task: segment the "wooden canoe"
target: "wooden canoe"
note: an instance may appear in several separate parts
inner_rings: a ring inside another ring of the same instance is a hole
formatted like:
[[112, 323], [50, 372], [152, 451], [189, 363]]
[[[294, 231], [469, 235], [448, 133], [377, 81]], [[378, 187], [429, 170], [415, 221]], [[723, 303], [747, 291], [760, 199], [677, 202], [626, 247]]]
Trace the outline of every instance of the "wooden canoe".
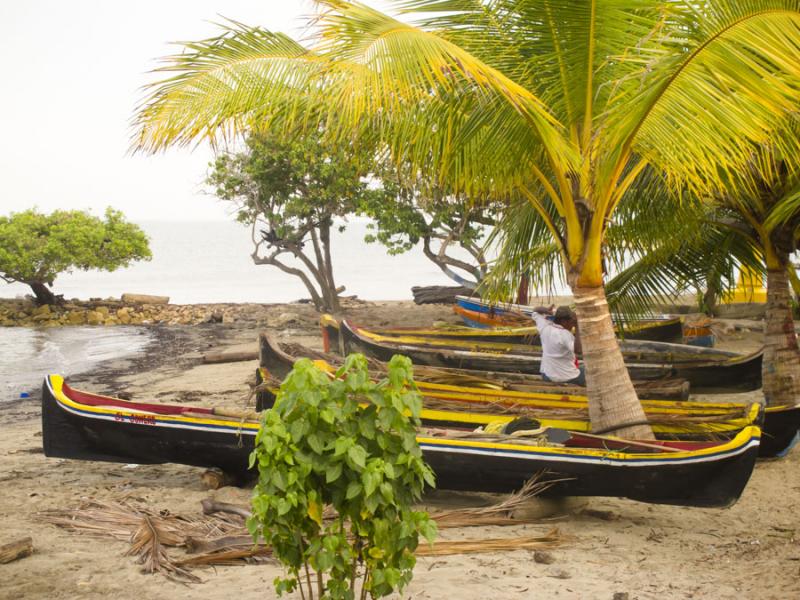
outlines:
[[[339, 349], [349, 352], [357, 351], [387, 362], [394, 354], [407, 355], [414, 363], [430, 366], [532, 374], [538, 374], [541, 360], [541, 349], [531, 345], [510, 344], [487, 342], [416, 338], [412, 336], [383, 336], [344, 320], [337, 331]], [[623, 340], [620, 345], [629, 373], [633, 379], [656, 379], [668, 376], [677, 376], [689, 381], [692, 392], [718, 393], [755, 390], [761, 388], [761, 366], [763, 349], [747, 355], [741, 355], [728, 351], [677, 344], [638, 340]], [[333, 327], [330, 323], [325, 323], [322, 337], [330, 339]]]
[[[486, 327], [526, 325], [525, 318], [531, 318], [534, 306], [504, 303], [492, 304], [479, 299], [462, 296], [457, 296], [454, 312], [460, 316], [467, 325], [481, 328]], [[682, 320], [678, 317], [669, 317], [620, 322], [615, 323], [618, 335], [624, 339], [658, 341], [679, 343], [683, 341], [683, 333]]]
[[[538, 373], [503, 372], [497, 371], [435, 366], [430, 368], [441, 381], [477, 381], [476, 385], [485, 387], [489, 385], [501, 389], [547, 393], [579, 395], [585, 394], [585, 388], [569, 384], [544, 381]], [[684, 379], [672, 376], [665, 370], [662, 377], [647, 379], [633, 380], [638, 396], [649, 399], [688, 400], [690, 391], [690, 384]], [[342, 354], [348, 351], [340, 347], [339, 322], [330, 315], [323, 315], [320, 320], [324, 352]], [[416, 371], [427, 367], [423, 364], [415, 364]]]
[[[504, 373], [485, 373], [414, 365], [414, 377], [428, 407], [501, 415], [509, 419], [522, 416], [543, 420], [550, 426], [590, 432], [587, 400], [584, 388], [532, 390], [513, 384], [528, 377]], [[759, 456], [765, 458], [784, 456], [797, 442], [800, 429], [800, 405], [767, 407], [759, 417], [760, 405], [725, 402], [713, 403], [657, 400], [649, 397], [640, 401], [657, 436], [667, 438], [697, 439], [709, 435], [730, 436], [749, 424], [761, 424], [762, 434]], [[293, 343], [279, 344], [265, 332], [259, 336], [260, 369], [257, 374], [258, 383], [269, 379], [273, 386], [263, 386], [257, 394], [259, 409], [270, 407], [273, 402], [276, 384], [287, 376], [298, 358], [312, 359], [323, 369], [332, 372], [343, 363], [340, 356], [317, 351]], [[370, 369], [373, 377], [378, 379], [386, 375], [385, 363], [370, 358]], [[479, 418], [475, 426], [486, 424]]]
[[[518, 489], [535, 474], [556, 481], [546, 494], [558, 496], [601, 496], [624, 497], [645, 502], [687, 506], [722, 507], [734, 504], [747, 484], [755, 463], [760, 437], [760, 428], [753, 426], [744, 428], [735, 438], [721, 442], [660, 442], [644, 444], [609, 437], [599, 438], [566, 433], [561, 443], [551, 443], [547, 428], [542, 436], [530, 440], [502, 435], [494, 436], [449, 428], [421, 428], [417, 440], [424, 456], [436, 475], [437, 488], [489, 492], [510, 492]], [[42, 429], [45, 456], [59, 458], [146, 464], [174, 463], [219, 468], [243, 481], [253, 476], [247, 464], [260, 423], [222, 418], [209, 408], [131, 402], [71, 389], [59, 375], [49, 375], [43, 385]]]

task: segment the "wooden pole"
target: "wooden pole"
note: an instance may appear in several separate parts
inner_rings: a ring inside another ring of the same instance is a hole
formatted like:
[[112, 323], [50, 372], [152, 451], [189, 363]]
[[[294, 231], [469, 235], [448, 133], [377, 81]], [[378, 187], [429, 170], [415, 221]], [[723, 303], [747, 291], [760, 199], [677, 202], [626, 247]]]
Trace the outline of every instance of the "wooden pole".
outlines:
[[240, 362], [254, 360], [256, 360], [260, 357], [258, 351], [240, 351], [236, 352], [216, 352], [203, 355], [202, 359], [204, 364], [214, 364], [221, 363]]

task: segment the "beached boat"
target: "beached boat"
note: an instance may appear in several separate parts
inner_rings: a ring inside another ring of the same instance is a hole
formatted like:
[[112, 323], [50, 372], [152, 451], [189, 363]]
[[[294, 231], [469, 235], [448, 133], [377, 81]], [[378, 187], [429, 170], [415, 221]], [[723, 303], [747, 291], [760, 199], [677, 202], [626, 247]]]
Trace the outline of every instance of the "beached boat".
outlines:
[[[519, 373], [538, 374], [541, 360], [541, 349], [532, 345], [418, 338], [413, 336], [384, 336], [343, 320], [337, 330], [330, 321], [323, 322], [323, 337], [329, 340], [336, 337], [338, 343], [329, 343], [332, 350], [357, 351], [386, 362], [395, 354], [407, 355], [416, 364], [440, 367]], [[709, 348], [639, 340], [623, 340], [620, 345], [631, 378], [644, 380], [675, 376], [688, 380], [692, 391], [709, 393], [720, 392], [751, 391], [761, 387], [761, 366], [763, 350], [747, 355]]]
[[[505, 303], [490, 303], [477, 298], [462, 296], [456, 296], [456, 303], [454, 310], [468, 326], [481, 328], [499, 326], [505, 326], [524, 325], [526, 319], [530, 319], [534, 310], [533, 306]], [[626, 339], [671, 342], [679, 343], [683, 341], [683, 331], [681, 318], [676, 317], [642, 319], [637, 321], [614, 322], [618, 335]]]
[[[758, 453], [760, 430], [755, 426], [743, 429], [734, 439], [721, 442], [636, 442], [607, 437], [589, 436], [550, 429], [531, 432], [531, 438], [428, 427], [420, 430], [417, 439], [426, 460], [435, 471], [438, 488], [471, 491], [508, 492], [518, 489], [531, 477], [538, 474], [556, 483], [546, 492], [551, 495], [625, 497], [639, 501], [689, 506], [724, 507], [736, 502], [749, 479]], [[56, 375], [49, 375], [44, 381], [42, 419], [44, 452], [47, 457], [147, 464], [173, 463], [219, 468], [243, 480], [253, 475], [247, 468], [259, 422], [224, 417], [207, 408], [131, 402], [75, 390]]]
[[[424, 375], [428, 380], [443, 383], [455, 383], [476, 387], [528, 392], [564, 395], [585, 395], [585, 387], [563, 383], [544, 381], [540, 374], [489, 371], [457, 368], [429, 367], [415, 363], [415, 372], [419, 378]], [[640, 398], [672, 400], [688, 400], [691, 387], [686, 380], [676, 377], [665, 376], [657, 379], [633, 380], [634, 386]], [[340, 355], [338, 323], [331, 315], [323, 315], [320, 320], [323, 338], [323, 355], [328, 356], [334, 349]], [[305, 352], [315, 352], [298, 345], [299, 356], [306, 356]]]
[[[587, 396], [579, 394], [538, 393], [502, 388], [493, 380], [470, 376], [463, 378], [459, 372], [443, 369], [414, 366], [414, 376], [426, 408], [473, 413], [468, 418], [477, 427], [498, 419], [498, 415], [507, 420], [522, 417], [535, 419], [544, 425], [584, 432], [590, 431]], [[764, 413], [758, 403], [660, 401], [644, 399], [642, 405], [656, 436], [665, 439], [703, 439], [710, 435], [730, 438], [747, 425], [762, 424], [762, 439], [759, 456], [763, 458], [782, 456], [795, 444], [800, 426], [800, 406], [768, 407]], [[256, 389], [259, 410], [271, 407], [277, 386], [288, 374], [298, 358], [312, 359], [322, 369], [332, 373], [343, 363], [340, 357], [316, 351], [293, 343], [280, 344], [263, 332], [259, 338], [260, 367], [257, 373], [257, 383], [268, 382]], [[376, 380], [386, 375], [386, 365], [373, 359], [370, 363], [371, 374]]]
[[453, 312], [460, 317], [467, 326], [480, 330], [489, 329], [489, 330], [500, 327], [514, 327], [527, 326], [531, 320], [531, 316], [505, 312], [501, 313], [474, 311], [456, 304], [453, 307]]
[[[525, 327], [497, 327], [489, 329], [479, 329], [458, 325], [444, 324], [427, 327], [371, 327], [370, 330], [376, 333], [390, 337], [404, 337], [408, 336], [433, 340], [452, 340], [528, 344], [539, 344], [540, 340], [536, 326], [529, 321]], [[320, 319], [321, 326], [329, 321], [336, 328], [336, 318], [329, 314], [324, 314]]]

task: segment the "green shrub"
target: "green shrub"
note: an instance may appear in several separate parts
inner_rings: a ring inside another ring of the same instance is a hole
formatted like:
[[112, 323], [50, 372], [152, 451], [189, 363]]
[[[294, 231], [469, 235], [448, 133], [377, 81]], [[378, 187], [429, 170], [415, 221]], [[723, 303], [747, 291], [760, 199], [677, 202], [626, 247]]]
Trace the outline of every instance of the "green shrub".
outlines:
[[[411, 580], [420, 533], [431, 542], [436, 534], [435, 524], [426, 513], [412, 510], [412, 503], [420, 498], [425, 484], [434, 485], [433, 473], [425, 463], [415, 437], [422, 402], [412, 378], [411, 361], [398, 355], [389, 362], [388, 377], [376, 384], [370, 380], [365, 357], [358, 354], [349, 356], [333, 381], [307, 358], [299, 361], [281, 387], [274, 408], [265, 412], [250, 463], [258, 468], [259, 478], [252, 499], [253, 514], [247, 525], [255, 540], [263, 538], [288, 570], [288, 577], [274, 581], [279, 594], [299, 588], [305, 598], [355, 598], [357, 580], [361, 579], [360, 597], [381, 597], [405, 587]], [[322, 520], [325, 506], [333, 507], [334, 519]]]

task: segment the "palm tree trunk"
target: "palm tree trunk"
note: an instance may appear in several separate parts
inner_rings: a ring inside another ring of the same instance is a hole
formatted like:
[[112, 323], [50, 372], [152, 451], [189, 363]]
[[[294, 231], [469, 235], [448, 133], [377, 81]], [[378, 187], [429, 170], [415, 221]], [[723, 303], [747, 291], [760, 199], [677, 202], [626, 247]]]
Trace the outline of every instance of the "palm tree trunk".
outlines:
[[631, 439], [655, 439], [633, 386], [617, 341], [603, 287], [575, 287], [573, 289], [576, 305], [583, 356], [586, 371], [587, 391], [589, 402], [589, 412], [592, 429], [595, 433], [606, 433]]
[[786, 268], [768, 269], [767, 278], [767, 299], [765, 329], [765, 344], [762, 368], [762, 382], [764, 395], [768, 405], [796, 404], [800, 399], [800, 354], [792, 316], [790, 290]]

